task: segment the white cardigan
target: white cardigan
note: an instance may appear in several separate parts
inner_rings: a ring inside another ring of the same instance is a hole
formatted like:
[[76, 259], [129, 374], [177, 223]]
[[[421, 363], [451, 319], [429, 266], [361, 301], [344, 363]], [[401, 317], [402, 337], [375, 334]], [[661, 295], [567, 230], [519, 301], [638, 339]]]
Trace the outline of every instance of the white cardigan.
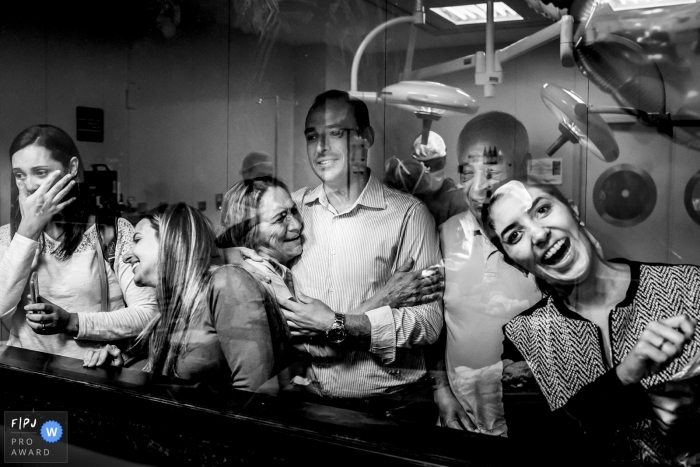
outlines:
[[[14, 346], [82, 359], [86, 350], [99, 347], [99, 341], [107, 341], [136, 336], [157, 313], [155, 289], [148, 287], [141, 288], [134, 284], [132, 268], [122, 261], [123, 254], [129, 250], [133, 242], [133, 226], [124, 219], [118, 219], [118, 232], [114, 266], [114, 271], [106, 264], [110, 294], [110, 312], [101, 312], [101, 290], [96, 251], [97, 243], [97, 232], [94, 225], [85, 232], [78, 248], [67, 260], [55, 256], [59, 243], [42, 233], [43, 241], [37, 242], [17, 234], [10, 240], [10, 225], [0, 226], [0, 318], [2, 322], [0, 339]], [[74, 339], [66, 334], [38, 335], [27, 325], [24, 307], [27, 303], [29, 277], [34, 270], [38, 271], [39, 294], [69, 312], [78, 312], [79, 332]]]

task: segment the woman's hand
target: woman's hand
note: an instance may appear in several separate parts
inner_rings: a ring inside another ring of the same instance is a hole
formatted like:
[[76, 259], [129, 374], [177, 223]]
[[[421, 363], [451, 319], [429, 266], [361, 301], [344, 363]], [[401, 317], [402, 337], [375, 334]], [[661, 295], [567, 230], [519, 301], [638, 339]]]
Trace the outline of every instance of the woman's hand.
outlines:
[[68, 174], [56, 181], [60, 175], [60, 171], [53, 171], [42, 183], [34, 193], [29, 194], [25, 183], [20, 180], [16, 181], [19, 191], [19, 201], [22, 218], [17, 231], [20, 235], [34, 240], [38, 239], [40, 234], [55, 215], [59, 213], [68, 205], [76, 199], [74, 197], [62, 203], [63, 198], [68, 194], [75, 184], [71, 179], [72, 175]]
[[52, 303], [43, 297], [39, 295], [39, 303], [26, 305], [24, 308], [27, 313], [26, 318], [28, 325], [32, 328], [35, 333], [42, 335], [50, 335], [67, 332], [70, 324], [77, 320], [77, 314], [71, 313]]
[[90, 368], [102, 366], [108, 364], [117, 367], [121, 367], [124, 365], [124, 361], [121, 350], [115, 345], [108, 344], [99, 349], [91, 350], [86, 351], [84, 358], [84, 367]]
[[387, 305], [393, 308], [409, 307], [427, 303], [437, 300], [441, 297], [445, 287], [443, 274], [440, 267], [431, 267], [423, 270], [411, 272], [415, 260], [409, 259], [399, 267], [382, 289], [378, 292], [377, 297], [380, 301], [379, 306]]
[[444, 386], [434, 390], [434, 399], [439, 411], [439, 419], [441, 427], [447, 427], [460, 430], [466, 430], [474, 432], [478, 432], [477, 428], [452, 392], [449, 386]]
[[678, 315], [670, 318], [648, 323], [637, 343], [625, 358], [616, 368], [617, 376], [624, 385], [634, 384], [640, 381], [645, 377], [659, 372], [682, 352], [684, 345], [692, 339], [696, 328], [697, 320], [686, 315]]
[[700, 397], [696, 394], [698, 390], [698, 382], [694, 383], [687, 381], [674, 381], [668, 382], [658, 387], [653, 388], [648, 394], [651, 403], [654, 416], [653, 420], [657, 427], [666, 435], [672, 434], [675, 427], [682, 427], [686, 425], [690, 422], [700, 423]]
[[308, 297], [299, 292], [298, 296], [299, 302], [294, 302], [290, 300], [280, 298], [279, 303], [287, 320], [292, 336], [300, 336], [309, 337], [321, 335], [325, 335], [326, 330], [335, 322], [335, 313], [324, 303], [319, 300]]
[[249, 264], [246, 260], [249, 259], [256, 262], [262, 262], [264, 259], [253, 250], [241, 247], [234, 247], [232, 248], [227, 248], [223, 250], [226, 264], [234, 265], [247, 271], [257, 279], [267, 284], [271, 283], [271, 279], [263, 274], [262, 274], [260, 270]]

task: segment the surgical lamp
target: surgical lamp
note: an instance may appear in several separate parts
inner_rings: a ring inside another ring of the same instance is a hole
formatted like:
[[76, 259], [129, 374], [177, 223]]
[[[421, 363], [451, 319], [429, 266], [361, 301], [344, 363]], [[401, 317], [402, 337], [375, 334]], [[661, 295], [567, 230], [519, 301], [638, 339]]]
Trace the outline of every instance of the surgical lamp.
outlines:
[[546, 150], [547, 155], [551, 156], [563, 146], [566, 142], [579, 143], [589, 152], [604, 161], [611, 162], [617, 159], [619, 155], [619, 148], [610, 127], [598, 114], [587, 114], [581, 115], [579, 110], [581, 105], [587, 107], [583, 99], [574, 92], [553, 84], [546, 83], [543, 87], [541, 93], [542, 100], [546, 106], [559, 120], [560, 137]]

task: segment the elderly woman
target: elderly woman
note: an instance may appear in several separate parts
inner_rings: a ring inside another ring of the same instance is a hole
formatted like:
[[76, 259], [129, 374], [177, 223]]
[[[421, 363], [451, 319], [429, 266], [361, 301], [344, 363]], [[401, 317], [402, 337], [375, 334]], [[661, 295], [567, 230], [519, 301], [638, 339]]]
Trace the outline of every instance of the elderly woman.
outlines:
[[[631, 454], [642, 460], [656, 462], [682, 462], [691, 448], [698, 449], [696, 425], [693, 440], [685, 444], [672, 436], [674, 422], [679, 421], [675, 408], [682, 406], [688, 409], [698, 389], [691, 380], [679, 381], [678, 373], [700, 350], [700, 333], [694, 332], [700, 312], [700, 268], [688, 265], [647, 264], [625, 260], [608, 261], [603, 258], [591, 236], [579, 221], [576, 212], [556, 189], [532, 187], [513, 180], [496, 190], [489, 205], [485, 206], [483, 216], [493, 242], [515, 266], [535, 276], [546, 297], [532, 308], [511, 320], [505, 327], [506, 342], [504, 358], [517, 360], [520, 354], [527, 361], [552, 409], [574, 418], [591, 441], [608, 442], [623, 433]], [[592, 448], [603, 451], [601, 444]]]
[[[296, 289], [290, 268], [295, 259], [302, 254], [303, 247], [301, 237], [303, 226], [301, 217], [285, 184], [277, 179], [269, 176], [238, 182], [226, 193], [222, 207], [222, 214], [217, 241], [218, 247], [225, 249], [226, 261], [245, 268], [270, 286], [281, 305], [288, 301], [305, 303], [310, 299]], [[409, 272], [414, 264], [410, 261], [400, 267], [384, 289], [354, 310], [342, 310], [355, 315], [386, 305], [393, 307], [408, 306], [438, 299], [444, 286], [442, 273], [423, 274], [423, 271]], [[324, 341], [316, 342], [295, 332], [292, 322], [292, 332], [298, 349], [317, 357], [333, 357], [336, 351]]]

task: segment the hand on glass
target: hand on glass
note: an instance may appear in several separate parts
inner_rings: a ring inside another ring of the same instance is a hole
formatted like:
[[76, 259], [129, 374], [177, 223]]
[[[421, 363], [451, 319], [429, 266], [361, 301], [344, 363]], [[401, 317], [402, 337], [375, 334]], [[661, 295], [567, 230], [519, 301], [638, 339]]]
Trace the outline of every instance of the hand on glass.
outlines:
[[36, 334], [45, 335], [51, 335], [66, 332], [66, 328], [72, 314], [52, 303], [40, 295], [39, 298], [39, 303], [30, 304], [23, 307], [27, 313], [26, 318], [28, 324]]
[[383, 300], [383, 304], [387, 305], [393, 308], [409, 307], [427, 303], [437, 300], [441, 297], [444, 290], [444, 277], [441, 268], [437, 267], [432, 267], [417, 271], [411, 271], [415, 263], [413, 259], [409, 258], [404, 264], [399, 267], [379, 293]]
[[34, 193], [29, 194], [24, 181], [16, 180], [19, 191], [19, 201], [22, 218], [17, 231], [21, 235], [36, 241], [40, 234], [53, 217], [76, 199], [74, 197], [62, 203], [63, 198], [70, 192], [76, 182], [72, 179], [72, 175], [68, 174], [59, 179], [60, 171], [54, 171], [45, 179]]
[[85, 354], [83, 366], [87, 368], [92, 368], [106, 365], [108, 364], [117, 367], [121, 367], [124, 365], [124, 361], [121, 350], [116, 345], [108, 344], [98, 349], [87, 350]]
[[225, 248], [224, 253], [226, 264], [229, 264], [237, 266], [247, 271], [257, 279], [268, 284], [272, 281], [270, 278], [261, 273], [261, 271], [247, 262], [246, 258], [256, 262], [262, 262], [263, 258], [252, 249], [241, 247], [234, 247], [232, 248]]
[[657, 427], [666, 435], [673, 433], [675, 427], [681, 427], [687, 423], [683, 422], [694, 422], [700, 424], [700, 396], [697, 395], [698, 389], [698, 382], [684, 381], [671, 381], [652, 389], [648, 394], [652, 405], [652, 409], [654, 416], [653, 420]]
[[292, 336], [302, 336], [309, 337], [321, 335], [325, 335], [326, 330], [335, 322], [335, 313], [324, 303], [319, 300], [308, 297], [299, 292], [298, 296], [299, 302], [295, 302], [286, 299], [280, 298], [279, 303], [287, 320]]
[[452, 392], [449, 386], [444, 386], [434, 390], [434, 399], [439, 411], [439, 420], [441, 426], [460, 430], [466, 430], [474, 432], [478, 432], [477, 428]]
[[695, 332], [697, 320], [686, 315], [678, 315], [673, 317], [648, 323], [638, 341], [622, 362], [616, 368], [617, 376], [624, 385], [639, 383], [643, 378], [657, 373], [673, 360], [680, 355], [686, 343], [690, 342]]

